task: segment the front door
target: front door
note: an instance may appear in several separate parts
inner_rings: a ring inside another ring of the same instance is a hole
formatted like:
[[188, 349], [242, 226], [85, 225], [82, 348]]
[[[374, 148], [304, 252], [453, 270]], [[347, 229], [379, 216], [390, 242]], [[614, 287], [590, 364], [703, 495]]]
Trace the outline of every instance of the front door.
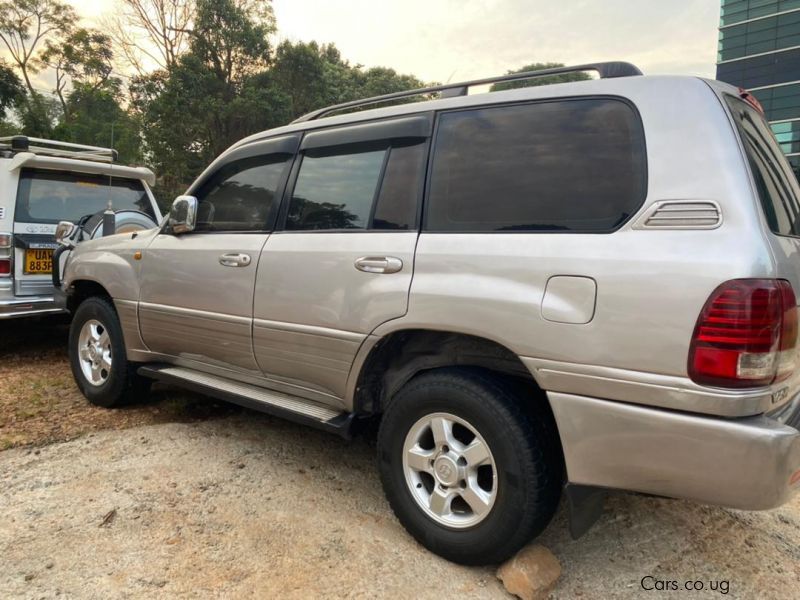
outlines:
[[266, 243], [259, 262], [254, 303], [254, 347], [256, 359], [264, 374], [299, 394], [311, 395], [336, 405], [344, 396], [349, 369], [362, 342], [380, 324], [406, 314], [417, 236], [417, 209], [422, 190], [428, 138], [422, 136], [375, 140], [359, 130], [360, 140], [354, 143], [329, 131], [305, 136], [299, 166], [295, 171], [293, 187], [284, 206], [283, 225]]
[[198, 219], [195, 231], [179, 235], [164, 231], [144, 250], [139, 308], [139, 316], [142, 338], [150, 350], [173, 357], [254, 373], [259, 372], [252, 350], [252, 309], [258, 259], [275, 218], [276, 200], [291, 164], [292, 155], [287, 153], [255, 154], [223, 164], [197, 187]]

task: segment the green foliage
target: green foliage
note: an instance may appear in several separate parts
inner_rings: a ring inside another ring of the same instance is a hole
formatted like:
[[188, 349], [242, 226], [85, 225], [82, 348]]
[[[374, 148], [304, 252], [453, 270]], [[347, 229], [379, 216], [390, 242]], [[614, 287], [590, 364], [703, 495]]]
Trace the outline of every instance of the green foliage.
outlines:
[[77, 83], [69, 95], [67, 102], [70, 117], [69, 121], [63, 121], [55, 127], [53, 133], [56, 138], [72, 142], [114, 148], [118, 151], [120, 161], [126, 163], [141, 163], [143, 159], [139, 123], [135, 116], [123, 109], [118, 100], [120, 93], [119, 84], [96, 87], [87, 83]]
[[56, 43], [48, 40], [44, 49], [37, 61], [39, 65], [53, 67], [56, 77], [55, 92], [61, 102], [64, 123], [71, 123], [73, 115], [65, 95], [65, 91], [70, 83], [74, 90], [80, 87], [84, 90], [99, 90], [105, 86], [107, 92], [119, 95], [119, 79], [111, 77], [114, 54], [111, 45], [111, 38], [107, 35], [95, 30], [80, 28], [70, 33]]
[[25, 95], [25, 89], [20, 79], [9, 66], [8, 66], [0, 59], [0, 120], [4, 120], [8, 110], [16, 105], [24, 99]]
[[285, 42], [278, 46], [272, 71], [276, 82], [288, 95], [290, 102], [290, 111], [295, 118], [318, 108], [358, 99], [422, 87], [425, 83], [410, 75], [401, 75], [391, 68], [377, 67], [365, 70], [342, 59], [338, 49], [332, 45], [319, 45], [315, 42], [293, 44]]
[[[495, 84], [490, 87], [491, 92], [497, 91], [561, 83], [588, 80], [591, 76], [583, 72], [575, 72], [556, 75], [545, 76], [536, 78]], [[514, 70], [508, 71], [507, 74], [511, 74], [549, 69], [566, 66], [562, 63], [533, 63]]]
[[38, 59], [38, 64], [45, 67], [49, 66], [64, 73], [77, 83], [99, 87], [110, 77], [113, 68], [112, 63], [114, 56], [110, 37], [100, 31], [80, 28], [68, 34], [63, 40], [48, 40], [43, 51]]
[[220, 81], [230, 85], [237, 85], [246, 77], [266, 67], [269, 60], [269, 47], [268, 36], [276, 30], [271, 4], [257, 0], [198, 0], [191, 43], [191, 53], [209, 68]]
[[60, 111], [58, 102], [54, 99], [35, 92], [26, 97], [17, 107], [18, 117], [21, 127], [21, 132], [28, 136], [49, 138], [53, 137], [54, 128], [59, 119]]

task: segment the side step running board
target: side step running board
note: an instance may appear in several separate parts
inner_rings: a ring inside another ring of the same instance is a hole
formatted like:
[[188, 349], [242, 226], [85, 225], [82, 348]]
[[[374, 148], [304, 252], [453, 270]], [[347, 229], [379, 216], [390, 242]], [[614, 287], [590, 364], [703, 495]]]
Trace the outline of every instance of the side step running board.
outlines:
[[354, 415], [302, 398], [186, 368], [167, 365], [149, 365], [140, 367], [137, 372], [142, 376], [240, 405], [248, 408], [335, 433], [349, 439], [351, 435], [351, 426]]

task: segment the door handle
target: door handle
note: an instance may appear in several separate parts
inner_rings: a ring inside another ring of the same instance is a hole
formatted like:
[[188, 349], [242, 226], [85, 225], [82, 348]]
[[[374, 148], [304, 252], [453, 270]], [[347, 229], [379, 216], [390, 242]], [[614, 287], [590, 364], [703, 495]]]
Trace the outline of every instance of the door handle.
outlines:
[[356, 259], [355, 264], [355, 268], [361, 271], [369, 273], [379, 273], [386, 274], [399, 272], [403, 268], [403, 263], [401, 259], [394, 257], [385, 257], [367, 256]]
[[219, 261], [221, 265], [231, 267], [246, 267], [251, 263], [251, 259], [250, 255], [240, 253], [238, 254], [224, 254], [219, 257]]

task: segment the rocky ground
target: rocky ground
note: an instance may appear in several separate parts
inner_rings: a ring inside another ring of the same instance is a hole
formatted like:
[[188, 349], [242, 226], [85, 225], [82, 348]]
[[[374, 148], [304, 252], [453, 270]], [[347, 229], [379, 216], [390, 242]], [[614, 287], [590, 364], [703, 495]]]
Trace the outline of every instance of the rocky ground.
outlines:
[[[72, 386], [63, 358], [63, 329], [50, 325], [22, 353], [6, 342], [12, 338], [0, 325], [0, 436], [8, 448], [0, 454], [0, 598], [80, 598], [205, 596], [314, 598], [318, 597], [509, 598], [491, 568], [462, 568], [426, 552], [405, 533], [385, 503], [374, 464], [374, 449], [368, 438], [349, 442], [270, 417], [167, 390], [158, 393], [154, 402], [135, 408], [105, 412], [86, 406]], [[563, 573], [552, 598], [714, 597], [753, 598], [796, 598], [800, 592], [800, 497], [781, 509], [764, 513], [747, 513], [672, 501], [621, 494], [609, 498], [603, 518], [578, 542], [568, 538], [564, 506], [540, 540], [561, 562]], [[676, 581], [680, 591], [658, 591], [664, 581]], [[704, 592], [684, 590], [686, 580], [703, 584]]]

